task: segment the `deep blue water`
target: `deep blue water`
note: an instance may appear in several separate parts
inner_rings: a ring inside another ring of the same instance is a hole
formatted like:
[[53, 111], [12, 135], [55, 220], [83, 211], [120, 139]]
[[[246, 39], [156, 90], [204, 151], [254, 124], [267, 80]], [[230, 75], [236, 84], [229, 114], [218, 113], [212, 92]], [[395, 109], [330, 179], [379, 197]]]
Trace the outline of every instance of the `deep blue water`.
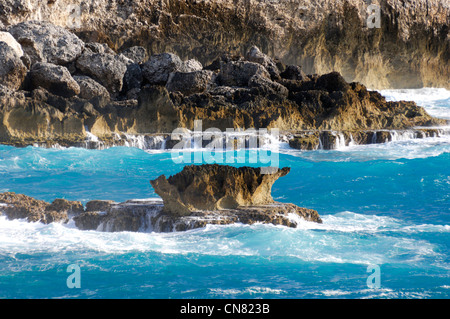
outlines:
[[[72, 225], [29, 223], [19, 220], [9, 221], [0, 216], [0, 298], [450, 298], [450, 137], [393, 142], [380, 145], [354, 146], [332, 151], [297, 151], [282, 149], [279, 166], [291, 166], [291, 172], [274, 183], [272, 194], [276, 200], [316, 209], [322, 217], [323, 225], [302, 221], [297, 229], [268, 225], [247, 225], [209, 226], [203, 229], [168, 234], [148, 233], [80, 231]], [[85, 202], [95, 199], [123, 200], [157, 197], [148, 181], [163, 174], [167, 176], [179, 172], [184, 165], [174, 163], [169, 152], [146, 152], [135, 148], [117, 147], [105, 150], [24, 148], [0, 146], [0, 192], [13, 191], [49, 201], [60, 198]], [[81, 288], [68, 288], [66, 282], [68, 276], [67, 267], [72, 264], [79, 265], [81, 273]], [[380, 266], [380, 287], [368, 287], [368, 266]], [[446, 111], [440, 99], [434, 104], [431, 98], [430, 107], [438, 104], [440, 113]]]

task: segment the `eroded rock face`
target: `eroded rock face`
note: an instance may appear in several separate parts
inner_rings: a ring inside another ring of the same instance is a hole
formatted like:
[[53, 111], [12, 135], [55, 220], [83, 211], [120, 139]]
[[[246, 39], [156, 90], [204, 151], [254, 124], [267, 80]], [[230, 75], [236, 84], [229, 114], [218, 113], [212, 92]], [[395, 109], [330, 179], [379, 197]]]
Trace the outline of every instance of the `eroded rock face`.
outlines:
[[79, 96], [84, 99], [89, 100], [95, 98], [101, 98], [109, 101], [110, 95], [107, 89], [99, 83], [93, 79], [87, 76], [73, 76], [74, 80], [79, 84], [80, 90]]
[[75, 35], [64, 28], [47, 22], [39, 21], [25, 21], [9, 28], [8, 30], [21, 45], [23, 50], [30, 58], [32, 63], [41, 62], [47, 62], [57, 64], [65, 64], [73, 61], [80, 56], [84, 48], [84, 42]]
[[280, 177], [284, 176], [289, 172], [289, 168], [278, 169], [274, 174], [261, 174], [261, 168], [242, 167], [238, 168], [229, 166], [213, 164], [214, 165], [203, 165], [199, 166], [195, 165], [187, 166], [179, 173], [167, 178], [163, 175], [156, 179], [150, 182], [157, 194], [164, 200], [164, 211], [171, 215], [178, 216], [189, 215], [192, 211], [199, 210], [211, 210], [234, 209], [240, 206], [255, 206], [269, 204], [274, 202], [271, 196], [271, 189], [274, 182]]
[[44, 201], [38, 200], [25, 195], [9, 192], [0, 194], [0, 210], [6, 215], [8, 219], [27, 219], [28, 222], [41, 222], [47, 224], [53, 222], [67, 222], [69, 219], [69, 214], [78, 214], [84, 211], [81, 203], [59, 199], [50, 204]]
[[[450, 10], [447, 0], [417, 0], [408, 2], [396, 0], [364, 1], [358, 0], [301, 0], [279, 1], [256, 0], [248, 1], [223, 0], [191, 1], [176, 0], [172, 1], [147, 0], [125, 1], [118, 0], [104, 1], [97, 0], [77, 1], [60, 0], [48, 2], [39, 0], [2, 0], [0, 4], [0, 21], [6, 26], [33, 19], [48, 21], [61, 26], [71, 28], [68, 5], [81, 4], [81, 27], [76, 27], [76, 33], [87, 42], [93, 41], [107, 43], [117, 52], [132, 46], [144, 46], [150, 54], [165, 52], [177, 53], [182, 59], [195, 58], [206, 66], [224, 53], [243, 55], [252, 45], [258, 46], [263, 53], [276, 58], [287, 64], [301, 65], [307, 74], [323, 74], [338, 70], [348, 82], [358, 81], [373, 89], [416, 87], [449, 87], [449, 55], [448, 18]], [[380, 28], [367, 28], [368, 8], [369, 4], [379, 4], [381, 11]]]

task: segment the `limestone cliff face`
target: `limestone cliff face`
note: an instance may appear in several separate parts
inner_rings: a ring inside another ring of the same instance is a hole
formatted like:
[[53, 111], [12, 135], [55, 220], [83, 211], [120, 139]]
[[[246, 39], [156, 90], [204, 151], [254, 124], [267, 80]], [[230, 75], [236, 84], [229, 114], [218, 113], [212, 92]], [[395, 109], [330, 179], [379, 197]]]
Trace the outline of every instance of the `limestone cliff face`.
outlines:
[[[450, 45], [449, 28], [450, 6], [448, 0], [419, 0], [411, 1], [389, 0], [370, 1], [350, 0], [288, 0], [245, 0], [241, 1], [223, 0], [184, 1], [178, 0], [114, 0], [110, 1], [92, 0], [58, 0], [54, 1], [24, 0], [0, 0], [0, 23], [6, 27], [27, 20], [45, 20], [75, 31], [85, 41], [104, 42], [117, 51], [136, 45], [143, 45], [151, 53], [174, 52], [184, 59], [194, 57], [205, 65], [224, 53], [244, 54], [252, 44], [259, 46], [263, 52], [278, 58], [286, 64], [302, 65], [306, 73], [324, 74], [333, 71], [340, 72], [348, 82], [357, 81], [375, 89], [432, 86], [449, 88], [450, 66]], [[380, 28], [367, 28], [368, 5], [372, 3], [378, 3], [381, 9]]]
[[187, 166], [179, 173], [168, 178], [163, 175], [150, 182], [157, 194], [161, 196], [164, 202], [164, 210], [168, 213], [174, 216], [190, 215], [193, 211], [206, 210], [236, 209], [240, 206], [252, 206], [265, 205], [274, 203], [271, 194], [272, 185], [279, 178], [288, 174], [290, 168], [277, 169], [273, 174], [262, 174], [260, 168], [244, 167], [237, 168], [229, 166], [213, 164], [214, 165], [195, 165]]

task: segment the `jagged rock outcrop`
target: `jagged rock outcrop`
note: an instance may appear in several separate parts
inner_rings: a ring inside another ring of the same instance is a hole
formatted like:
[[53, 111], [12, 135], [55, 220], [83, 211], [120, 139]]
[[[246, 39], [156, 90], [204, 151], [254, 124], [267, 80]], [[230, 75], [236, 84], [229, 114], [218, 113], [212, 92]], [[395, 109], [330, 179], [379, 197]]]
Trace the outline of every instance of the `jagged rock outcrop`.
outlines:
[[[105, 44], [88, 42], [75, 47], [85, 49], [73, 60], [60, 61], [61, 65], [29, 61], [30, 69], [27, 79], [21, 84], [26, 67], [7, 45], [1, 45], [15, 57], [11, 74], [20, 76], [5, 79], [6, 85], [17, 90], [19, 85], [25, 90], [16, 95], [0, 94], [0, 143], [19, 145], [35, 144], [92, 147], [92, 136], [105, 147], [109, 145], [126, 145], [124, 134], [168, 134], [178, 128], [194, 130], [194, 120], [202, 120], [203, 129], [214, 128], [224, 131], [228, 128], [250, 129], [275, 128], [288, 133], [316, 130], [352, 131], [365, 130], [405, 129], [417, 126], [444, 125], [446, 121], [433, 118], [412, 102], [388, 102], [377, 92], [367, 90], [365, 86], [355, 82], [349, 83], [337, 72], [320, 75], [306, 75], [299, 66], [287, 66], [263, 53], [256, 47], [252, 46], [245, 56], [223, 55], [205, 68], [196, 59], [184, 60], [172, 53], [163, 53], [150, 56], [146, 62], [136, 63], [145, 54], [142, 48], [130, 49], [128, 53], [135, 61], [115, 52]], [[41, 45], [49, 46], [37, 53], [49, 59], [53, 53], [67, 50], [67, 41], [78, 43], [79, 39], [62, 33], [63, 43], [55, 42], [56, 32], [48, 23], [33, 23], [29, 36]], [[14, 25], [11, 30], [22, 30], [23, 26]], [[48, 72], [41, 66], [47, 66]], [[26, 60], [27, 53], [22, 58]]]
[[[6, 27], [28, 20], [39, 19], [72, 29], [86, 42], [106, 42], [116, 53], [133, 46], [144, 46], [150, 55], [163, 52], [172, 52], [184, 59], [196, 58], [206, 66], [224, 53], [243, 55], [253, 45], [258, 46], [262, 52], [291, 65], [302, 65], [306, 74], [323, 74], [335, 71], [341, 73], [348, 82], [358, 81], [373, 89], [416, 87], [449, 87], [449, 25], [450, 7], [447, 0], [418, 0], [414, 1], [388, 0], [369, 1], [351, 0], [300, 0], [282, 1], [248, 0], [239, 1], [229, 0], [190, 1], [174, 0], [101, 1], [97, 0], [61, 0], [48, 2], [37, 0], [0, 0], [0, 20]], [[380, 4], [380, 28], [370, 28], [367, 21], [372, 12], [367, 9], [372, 4]]]
[[131, 200], [121, 203], [104, 200], [94, 200], [87, 203], [85, 208], [80, 202], [56, 198], [51, 204], [28, 196], [12, 193], [0, 193], [0, 214], [4, 213], [8, 219], [26, 219], [30, 222], [40, 222], [45, 223], [58, 222], [67, 223], [71, 217], [80, 230], [94, 230], [114, 232], [119, 231], [152, 231], [161, 232], [182, 231], [202, 227], [211, 224], [220, 224], [243, 223], [247, 224], [262, 223], [297, 227], [298, 218], [319, 223], [323, 222], [316, 210], [299, 207], [293, 204], [274, 202], [271, 196], [271, 188], [275, 181], [289, 172], [289, 168], [278, 169], [272, 174], [261, 174], [261, 168], [223, 166], [215, 165], [203, 165], [199, 166], [187, 166], [179, 173], [167, 179], [163, 175], [151, 182], [157, 193], [161, 195], [163, 202], [159, 200]]
[[262, 174], [260, 168], [244, 167], [236, 168], [231, 166], [212, 164], [214, 165], [197, 165], [185, 166], [181, 172], [167, 178], [163, 175], [150, 182], [156, 193], [164, 200], [164, 211], [171, 215], [178, 216], [189, 215], [192, 211], [201, 210], [211, 210], [234, 209], [240, 206], [254, 206], [270, 204], [274, 203], [271, 194], [271, 189], [273, 184], [278, 178], [286, 175], [291, 170], [288, 168], [278, 169], [274, 174]]
[[167, 82], [166, 87], [169, 92], [180, 92], [185, 95], [190, 95], [196, 93], [203, 93], [207, 89], [213, 75], [213, 72], [208, 70], [199, 70], [201, 71], [185, 72], [178, 72], [172, 73]]
[[167, 82], [170, 74], [177, 71], [181, 70], [183, 63], [180, 58], [176, 55], [171, 53], [163, 53], [151, 56], [148, 61], [143, 64], [142, 69], [143, 75], [147, 81], [151, 84], [158, 84], [165, 85]]
[[99, 83], [93, 79], [87, 76], [80, 75], [76, 76], [73, 76], [73, 78], [77, 83], [79, 85], [80, 89], [79, 97], [83, 99], [88, 100], [98, 98], [102, 99], [106, 101], [110, 99], [110, 95], [107, 89]]
[[163, 232], [184, 231], [204, 227], [208, 225], [226, 225], [236, 223], [252, 224], [257, 223], [261, 223], [277, 225], [281, 225], [294, 228], [298, 226], [296, 218], [299, 217], [306, 220], [320, 223], [321, 220], [316, 211], [309, 209], [299, 207], [293, 204], [277, 203], [269, 205], [265, 205], [246, 207], [239, 207], [235, 209], [225, 209], [218, 211], [204, 211], [200, 210], [194, 211], [189, 215], [183, 216], [176, 216], [164, 213], [162, 203], [153, 200], [141, 201], [135, 201], [132, 200], [112, 206], [106, 213], [86, 212], [73, 218], [78, 228], [84, 230], [93, 230], [113, 232], [122, 231], [146, 231]]
[[69, 219], [69, 215], [74, 214], [78, 214], [83, 211], [83, 207], [80, 202], [63, 200], [64, 199], [57, 199], [50, 204], [44, 201], [38, 200], [25, 195], [9, 192], [0, 194], [0, 212], [2, 212], [6, 215], [8, 219], [27, 219], [28, 222], [41, 222], [47, 224], [53, 222], [67, 222]]

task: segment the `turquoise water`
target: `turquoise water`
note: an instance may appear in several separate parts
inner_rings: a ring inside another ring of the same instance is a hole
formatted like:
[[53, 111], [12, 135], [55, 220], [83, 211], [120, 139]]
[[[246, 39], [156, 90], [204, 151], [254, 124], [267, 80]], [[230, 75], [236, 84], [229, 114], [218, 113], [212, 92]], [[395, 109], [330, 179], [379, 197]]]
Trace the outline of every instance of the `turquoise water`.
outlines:
[[[294, 151], [284, 147], [279, 155], [281, 167], [290, 166], [292, 171], [274, 184], [272, 194], [276, 200], [316, 209], [323, 219], [323, 225], [302, 221], [297, 229], [270, 225], [242, 225], [214, 226], [178, 233], [149, 233], [80, 231], [72, 225], [29, 223], [19, 220], [9, 221], [0, 216], [0, 298], [450, 298], [450, 136], [393, 142], [380, 145], [353, 146], [331, 151]], [[170, 175], [182, 170], [183, 164], [174, 164], [170, 152], [146, 152], [135, 148], [117, 147], [104, 150], [69, 149], [17, 148], [0, 145], [0, 192], [13, 191], [49, 201], [60, 198], [85, 202], [94, 199], [124, 200], [157, 197], [148, 181], [162, 174]], [[66, 281], [69, 275], [67, 267], [73, 264], [80, 266], [81, 288], [68, 288]], [[380, 266], [380, 286], [374, 288], [367, 284], [369, 266]], [[439, 112], [443, 113], [442, 100], [429, 98], [427, 107], [439, 106]], [[446, 110], [450, 116], [450, 102]]]

